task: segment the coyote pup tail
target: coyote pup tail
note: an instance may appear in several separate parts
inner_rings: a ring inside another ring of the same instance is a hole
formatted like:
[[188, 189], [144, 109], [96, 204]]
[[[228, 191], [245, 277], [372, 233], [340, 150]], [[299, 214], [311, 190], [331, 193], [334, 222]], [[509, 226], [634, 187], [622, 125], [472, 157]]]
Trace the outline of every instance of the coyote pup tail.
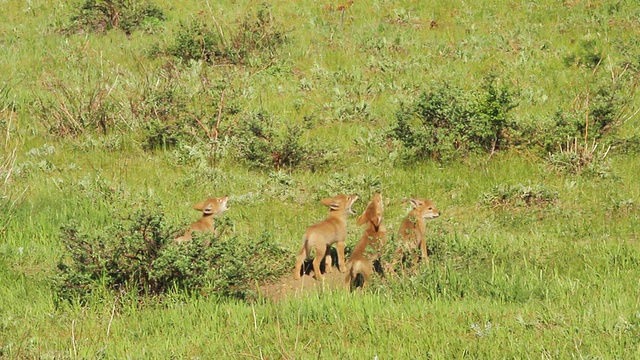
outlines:
[[352, 291], [359, 287], [365, 288], [367, 282], [370, 276], [373, 272], [373, 269], [369, 261], [365, 259], [363, 260], [358, 259], [349, 263], [348, 268], [347, 275], [344, 282], [349, 284]]
[[310, 248], [309, 250], [309, 242], [306, 233], [303, 237], [303, 242], [301, 247], [297, 255], [296, 261], [296, 265], [294, 271], [294, 279], [300, 279], [303, 265], [304, 261], [309, 257]]

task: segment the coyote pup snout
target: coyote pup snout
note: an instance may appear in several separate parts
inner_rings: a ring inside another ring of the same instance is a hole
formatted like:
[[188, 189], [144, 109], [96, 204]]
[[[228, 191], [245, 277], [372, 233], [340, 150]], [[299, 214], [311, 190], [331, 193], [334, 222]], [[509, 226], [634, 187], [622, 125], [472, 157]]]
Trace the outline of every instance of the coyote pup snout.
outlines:
[[213, 233], [215, 229], [214, 226], [214, 217], [218, 216], [228, 209], [227, 206], [228, 196], [224, 196], [219, 198], [210, 198], [193, 206], [194, 209], [202, 212], [202, 217], [198, 220], [190, 225], [190, 228], [181, 236], [174, 240], [178, 243], [189, 241], [192, 239], [192, 232]]
[[321, 203], [330, 209], [327, 219], [308, 227], [304, 234], [302, 246], [297, 255], [294, 273], [294, 279], [299, 279], [304, 261], [314, 252], [313, 269], [316, 280], [321, 280], [323, 277], [320, 271], [320, 265], [325, 256], [326, 272], [331, 272], [331, 257], [328, 251], [333, 244], [337, 244], [338, 264], [340, 272], [346, 272], [344, 257], [345, 241], [347, 234], [347, 213], [355, 213], [351, 208], [352, 204], [358, 199], [358, 195], [339, 195], [332, 198], [325, 198], [321, 200]]

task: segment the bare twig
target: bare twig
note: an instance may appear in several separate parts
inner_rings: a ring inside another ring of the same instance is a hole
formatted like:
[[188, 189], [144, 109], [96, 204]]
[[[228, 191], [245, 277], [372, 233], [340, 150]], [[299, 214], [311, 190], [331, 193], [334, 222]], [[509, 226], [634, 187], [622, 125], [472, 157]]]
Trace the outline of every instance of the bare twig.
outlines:
[[217, 120], [214, 127], [213, 126], [214, 138], [213, 140], [217, 140], [219, 135], [219, 126], [221, 122], [224, 103], [224, 97], [226, 88], [221, 93], [221, 97], [219, 107], [218, 109]]
[[226, 39], [222, 28], [216, 19], [214, 15], [214, 13], [209, 2], [209, 0], [206, 0], [206, 3], [209, 10], [209, 12], [213, 21], [218, 29], [219, 33], [223, 43], [226, 44]]
[[75, 319], [73, 319], [72, 322], [71, 326], [72, 344], [74, 356], [74, 358], [77, 358], [77, 351], [75, 339]]

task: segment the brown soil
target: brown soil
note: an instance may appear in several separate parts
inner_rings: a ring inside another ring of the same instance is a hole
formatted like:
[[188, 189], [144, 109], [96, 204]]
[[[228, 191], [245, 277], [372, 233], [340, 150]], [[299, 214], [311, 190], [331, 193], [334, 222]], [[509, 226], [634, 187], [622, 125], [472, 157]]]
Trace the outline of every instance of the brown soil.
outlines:
[[339, 272], [337, 268], [330, 273], [325, 273], [323, 281], [317, 281], [312, 275], [304, 275], [298, 280], [293, 280], [293, 274], [288, 274], [276, 281], [260, 286], [260, 291], [263, 297], [272, 300], [276, 301], [287, 298], [306, 295], [310, 293], [321, 292], [327, 290], [348, 290], [348, 285], [345, 281], [346, 273]]

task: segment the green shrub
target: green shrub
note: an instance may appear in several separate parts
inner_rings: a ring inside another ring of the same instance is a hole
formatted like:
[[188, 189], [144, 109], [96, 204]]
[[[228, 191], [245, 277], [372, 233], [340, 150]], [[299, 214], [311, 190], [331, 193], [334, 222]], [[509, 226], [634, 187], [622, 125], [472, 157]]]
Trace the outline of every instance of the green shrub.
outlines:
[[[620, 77], [616, 81], [604, 80], [594, 84], [595, 90], [585, 92], [576, 97], [572, 109], [557, 109], [547, 121], [541, 121], [524, 131], [529, 147], [542, 149], [544, 155], [553, 155], [559, 160], [571, 162], [586, 160], [590, 157], [589, 153], [577, 154], [580, 147], [587, 149], [592, 148], [595, 143], [607, 143], [620, 144], [625, 142], [616, 140], [618, 130], [628, 116], [630, 106], [633, 102], [633, 98], [636, 86], [633, 77]], [[581, 146], [574, 144], [578, 138]], [[573, 160], [568, 158], [573, 156]]]
[[[65, 247], [65, 252], [58, 265], [54, 277], [54, 287], [59, 300], [81, 300], [93, 292], [99, 290], [122, 291], [139, 296], [154, 296], [176, 291], [212, 293], [222, 297], [229, 296], [243, 298], [251, 296], [255, 283], [279, 276], [285, 271], [285, 251], [271, 243], [271, 238], [267, 232], [259, 240], [243, 243], [235, 235], [226, 235], [230, 224], [220, 220], [217, 235], [199, 236], [195, 233], [192, 241], [182, 244], [175, 244], [173, 240], [179, 231], [166, 223], [161, 211], [140, 210], [109, 227], [93, 233], [80, 230], [77, 224], [71, 223], [62, 228], [62, 237]], [[158, 209], [158, 205], [146, 208]], [[210, 241], [212, 246], [204, 245]]]
[[256, 167], [278, 170], [282, 169], [303, 168], [314, 170], [326, 164], [331, 154], [330, 152], [322, 151], [317, 147], [301, 143], [302, 129], [299, 125], [290, 125], [280, 132], [276, 130], [272, 119], [266, 114], [261, 112], [249, 115], [232, 133], [238, 143], [237, 156], [241, 159]]
[[141, 124], [143, 131], [143, 136], [142, 145], [144, 149], [151, 150], [161, 148], [167, 148], [175, 146], [184, 134], [189, 110], [188, 108], [186, 90], [182, 87], [178, 85], [171, 75], [164, 77], [160, 74], [157, 79], [163, 79], [163, 81], [157, 81], [153, 85], [143, 86], [142, 95], [135, 105], [133, 110]]
[[239, 23], [238, 28], [231, 31], [230, 36], [225, 37], [221, 29], [198, 19], [194, 20], [189, 23], [182, 23], [177, 33], [174, 43], [166, 48], [166, 53], [184, 61], [195, 60], [201, 60], [211, 63], [247, 64], [253, 59], [271, 60], [275, 58], [277, 50], [285, 41], [285, 35], [279, 24], [275, 24], [270, 12], [270, 5], [263, 3], [255, 13], [248, 13], [244, 19]]
[[447, 160], [464, 156], [474, 149], [490, 152], [508, 145], [505, 135], [511, 126], [510, 119], [510, 111], [515, 108], [514, 92], [507, 87], [497, 85], [497, 76], [486, 76], [480, 88], [467, 94], [459, 88], [447, 83], [436, 84], [433, 88], [423, 92], [416, 103], [408, 106], [402, 106], [396, 115], [396, 123], [391, 130], [391, 136], [399, 141], [412, 157], [423, 159]]
[[71, 25], [64, 31], [69, 32], [89, 31], [92, 32], [105, 33], [110, 30], [115, 29], [120, 29], [129, 34], [136, 30], [141, 29], [151, 30], [159, 25], [162, 21], [166, 20], [163, 10], [156, 6], [146, 1], [132, 0], [85, 0], [83, 4], [76, 10], [76, 14], [71, 17]]
[[181, 23], [173, 45], [168, 46], [166, 50], [168, 54], [187, 62], [190, 60], [204, 60], [208, 62], [213, 62], [217, 59], [224, 57], [224, 47], [222, 39], [218, 32], [208, 27], [201, 21], [196, 19], [190, 23]]

